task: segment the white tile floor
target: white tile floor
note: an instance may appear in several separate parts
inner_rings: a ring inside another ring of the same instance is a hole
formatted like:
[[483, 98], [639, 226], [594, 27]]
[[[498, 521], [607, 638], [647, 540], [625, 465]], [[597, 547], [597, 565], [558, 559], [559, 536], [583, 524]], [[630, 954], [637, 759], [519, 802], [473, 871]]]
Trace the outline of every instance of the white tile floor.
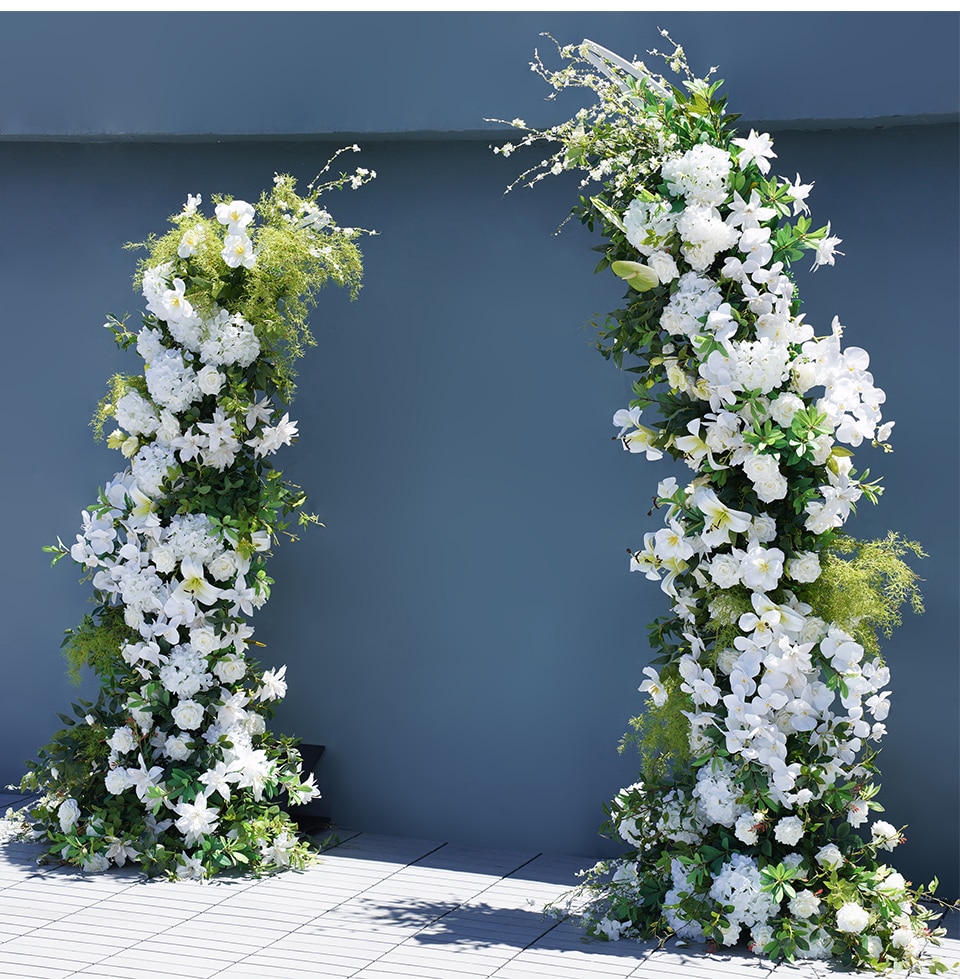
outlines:
[[[586, 858], [476, 849], [450, 844], [339, 831], [341, 843], [327, 852], [318, 866], [259, 880], [225, 879], [209, 883], [148, 881], [132, 870], [87, 876], [65, 868], [36, 866], [36, 847], [19, 842], [0, 846], [0, 976], [12, 979], [346, 979], [758, 979], [822, 979], [833, 971], [821, 963], [773, 967], [745, 954], [707, 954], [704, 950], [639, 944], [585, 942], [578, 927], [542, 915], [542, 905], [569, 889]], [[960, 940], [947, 939], [940, 954], [950, 961], [960, 960]]]

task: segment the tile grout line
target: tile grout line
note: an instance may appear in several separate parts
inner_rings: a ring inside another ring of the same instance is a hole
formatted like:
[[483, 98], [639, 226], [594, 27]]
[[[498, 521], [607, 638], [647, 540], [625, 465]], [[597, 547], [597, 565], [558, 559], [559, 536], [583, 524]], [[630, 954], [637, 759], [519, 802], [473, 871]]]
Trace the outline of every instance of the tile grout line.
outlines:
[[[567, 911], [562, 917], [557, 919], [549, 928], [522, 948], [517, 950], [507, 961], [498, 966], [496, 972], [492, 973], [490, 979], [494, 979], [497, 973], [517, 959], [521, 954], [534, 946], [562, 924], [569, 921], [575, 927], [580, 927], [575, 924], [573, 913]], [[647, 949], [642, 960], [635, 968], [640, 968], [647, 962], [655, 949]], [[622, 979], [632, 979], [635, 970], [628, 975]], [[525, 864], [513, 871], [508, 877], [516, 873]], [[537, 856], [531, 859], [528, 863], [544, 854], [537, 854]], [[542, 914], [547, 915], [545, 909]], [[585, 940], [583, 944], [589, 944]]]
[[[247, 953], [241, 958], [209, 975], [206, 979], [215, 979], [227, 970], [235, 967], [254, 956], [259, 955], [270, 948], [300, 931], [304, 928], [315, 923], [331, 912], [338, 910], [347, 903], [364, 894], [372, 888], [394, 877], [404, 870], [448, 845], [447, 843], [441, 843], [412, 862], [404, 864], [389, 874], [376, 880], [310, 920], [299, 925], [253, 952]], [[349, 839], [353, 840], [363, 836], [362, 831]]]
[[[120, 888], [115, 892], [92, 902], [84, 907], [73, 910], [64, 915], [59, 915], [52, 921], [48, 921], [30, 928], [20, 934], [0, 941], [0, 954], [3, 950], [3, 946], [10, 941], [29, 936], [48, 927], [49, 925], [67, 920], [75, 914], [82, 913], [90, 910], [137, 885], [138, 881], [132, 881], [127, 885]], [[54, 873], [47, 873], [41, 870], [27, 877], [26, 881], [47, 880], [56, 880], [58, 875]], [[12, 885], [0, 889], [0, 893], [13, 893], [18, 885], [25, 881], [15, 881]]]
[[[81, 970], [75, 971], [66, 979], [82, 979], [86, 970], [101, 966], [116, 955], [132, 951], [147, 942], [154, 941], [171, 931], [199, 917], [229, 900], [232, 895], [244, 891], [252, 890], [261, 880], [271, 879], [267, 877], [236, 881], [240, 886], [233, 885], [228, 893], [220, 900], [199, 909], [195, 913], [167, 926], [147, 937], [139, 939], [121, 949], [114, 949], [102, 958], [83, 966]], [[140, 879], [130, 886], [152, 882], [142, 873]], [[218, 886], [214, 881], [203, 881], [197, 886]], [[224, 970], [219, 969], [217, 973], [212, 973], [205, 979], [212, 979]], [[356, 838], [361, 833], [356, 833], [347, 840]], [[172, 881], [173, 884], [182, 884], [186, 881]], [[129, 888], [122, 888], [123, 892]]]
[[[73, 971], [66, 979], [81, 979], [88, 970], [102, 965], [115, 956], [135, 949], [145, 942], [154, 940], [172, 929], [180, 926], [194, 919], [220, 904], [231, 895], [225, 894], [222, 899], [199, 909], [181, 920], [162, 928], [150, 936], [138, 939], [120, 949], [113, 949], [94, 961], [85, 964], [79, 969]], [[138, 878], [109, 896], [83, 908], [56, 919], [56, 923], [67, 922], [75, 914], [87, 911], [136, 887], [151, 884], [151, 879], [141, 872]], [[249, 890], [258, 882], [254, 880], [240, 882], [242, 890]], [[182, 881], [173, 883], [186, 883]]]
[[[444, 918], [464, 907], [464, 902], [459, 902], [456, 906], [441, 914], [395, 945], [352, 973], [348, 979], [353, 979], [364, 970], [375, 964], [399, 948], [405, 945], [428, 928], [432, 927]], [[540, 857], [543, 853], [537, 853], [513, 869], [507, 874], [499, 877], [493, 882], [474, 894], [469, 900], [474, 900], [504, 880], [508, 879], [522, 868]], [[413, 866], [430, 855], [429, 853], [406, 866]], [[537, 940], [554, 928], [555, 924], [533, 941]], [[499, 971], [506, 962], [497, 966], [495, 971]], [[515, 956], [511, 956], [508, 962], [512, 960]], [[521, 949], [516, 954], [523, 950]]]

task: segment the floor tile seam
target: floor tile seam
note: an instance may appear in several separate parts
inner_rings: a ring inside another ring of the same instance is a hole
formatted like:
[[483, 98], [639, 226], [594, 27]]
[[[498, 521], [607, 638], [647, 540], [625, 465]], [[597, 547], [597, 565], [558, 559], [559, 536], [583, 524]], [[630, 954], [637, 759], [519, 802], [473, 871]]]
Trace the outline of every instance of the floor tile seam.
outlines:
[[[41, 932], [54, 922], [60, 922], [68, 920], [74, 915], [84, 913], [111, 899], [137, 885], [138, 881], [131, 881], [130, 883], [119, 888], [110, 894], [65, 914], [56, 916], [53, 920], [41, 923], [14, 937], [21, 938], [37, 932]], [[0, 941], [0, 951], [7, 942]], [[16, 887], [15, 883], [9, 888], [3, 890], [11, 890]], [[41, 874], [47, 880], [54, 879]]]
[[[137, 938], [120, 948], [111, 949], [94, 961], [83, 965], [84, 970], [104, 965], [118, 955], [135, 950], [145, 943], [156, 939], [170, 931], [196, 919], [214, 907], [218, 907], [237, 890], [231, 889], [228, 894], [225, 889], [225, 895], [219, 900], [199, 908], [192, 914], [173, 922], [149, 935]], [[139, 877], [111, 894], [82, 908], [63, 916], [59, 916], [55, 919], [58, 923], [68, 921], [73, 915], [87, 912], [106, 902], [112, 900], [134, 888], [150, 882], [146, 875], [141, 873]], [[256, 885], [256, 879], [248, 882], [241, 882], [241, 890], [247, 891]], [[47, 923], [30, 931], [41, 931], [50, 924]], [[77, 976], [82, 975], [78, 971]]]
[[[398, 942], [392, 944], [381, 953], [351, 974], [353, 976], [359, 975], [363, 970], [380, 961], [396, 949], [410, 942], [427, 929], [433, 926], [449, 914], [464, 907], [467, 901], [473, 901], [508, 877], [509, 875], [497, 877], [467, 899], [458, 903]], [[373, 883], [317, 917], [321, 918], [332, 911], [337, 910], [347, 903], [361, 896], [380, 884], [387, 881], [447, 846], [447, 843], [442, 843], [416, 859], [398, 868], [393, 872]], [[318, 919], [314, 918], [292, 930], [277, 940], [261, 948], [261, 952], [287, 937], [294, 934]], [[538, 853], [511, 870], [509, 874], [513, 874], [542, 855]], [[235, 964], [243, 963], [243, 958]], [[209, 978], [216, 979], [216, 975]]]
[[[361, 890], [356, 891], [332, 907], [306, 922], [301, 923], [277, 938], [265, 944], [257, 951], [248, 953], [226, 968], [233, 968], [243, 964], [246, 960], [267, 950], [288, 937], [297, 933], [314, 922], [366, 893], [374, 887], [400, 873], [408, 867], [412, 865], [412, 861], [398, 867], [390, 873], [370, 883]], [[417, 859], [422, 859], [445, 847], [448, 843], [441, 843]], [[212, 975], [207, 979], [216, 979], [226, 970], [222, 969]], [[360, 839], [364, 835], [361, 831], [349, 839]]]
[[[642, 950], [642, 958], [629, 973], [624, 975], [622, 979], [646, 979], [638, 972], [648, 965], [654, 953], [663, 948], [662, 943]], [[523, 951], [536, 950], [538, 943], [556, 928], [564, 924], [570, 924], [582, 931], [582, 926], [576, 925], [576, 915], [568, 913], [556, 921], [552, 928], [526, 947]], [[589, 954], [592, 943], [598, 946], [602, 944], [599, 939], [594, 942], [585, 941], [582, 948], [577, 950]], [[543, 951], [557, 951], [562, 953], [564, 949], [543, 949]]]
[[[753, 958], [747, 960], [750, 964], [750, 968], [760, 968], [764, 970], [763, 979], [770, 979], [775, 976], [781, 976], [785, 978], [791, 976], [795, 979], [822, 979], [818, 971], [804, 976], [797, 976], [795, 972], [782, 970], [779, 963], [771, 963], [763, 959]], [[666, 949], [664, 941], [648, 950], [647, 955], [625, 979], [649, 979], [641, 970], [650, 963], [653, 955], [657, 952]], [[703, 957], [708, 960], [711, 954], [707, 953]]]
[[[433, 927], [449, 915], [464, 908], [467, 902], [459, 903], [420, 928], [386, 950], [380, 955], [352, 974], [351, 978], [358, 976], [366, 969], [380, 961], [397, 949], [402, 947], [413, 941], [426, 930]], [[541, 853], [537, 853], [513, 869], [510, 874], [498, 878], [471, 896], [467, 901], [473, 902], [490, 890], [541, 856]], [[519, 950], [505, 962], [497, 966], [496, 972], [521, 953], [531, 943]], [[556, 926], [557, 922], [547, 930], [537, 937], [534, 942], [539, 940]]]

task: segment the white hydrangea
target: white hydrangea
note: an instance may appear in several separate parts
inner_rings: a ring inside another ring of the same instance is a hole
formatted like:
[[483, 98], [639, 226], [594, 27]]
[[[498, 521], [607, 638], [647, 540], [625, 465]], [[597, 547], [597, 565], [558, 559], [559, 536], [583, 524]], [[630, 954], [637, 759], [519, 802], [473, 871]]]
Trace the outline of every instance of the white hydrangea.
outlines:
[[135, 390], [130, 390], [119, 399], [114, 408], [114, 416], [119, 426], [127, 432], [137, 435], [151, 435], [155, 433], [160, 423], [159, 417], [153, 404]]
[[697, 810], [700, 818], [705, 825], [719, 824], [728, 827], [733, 827], [742, 810], [738, 803], [739, 789], [733, 779], [735, 767], [729, 762], [719, 760], [704, 766], [699, 770], [692, 794], [697, 800]]
[[659, 247], [661, 242], [672, 233], [677, 219], [671, 209], [669, 202], [660, 200], [652, 202], [636, 199], [627, 208], [622, 218], [628, 240], [643, 256], [651, 256]]
[[689, 205], [704, 207], [718, 206], [725, 200], [727, 193], [726, 186], [731, 167], [730, 155], [721, 148], [701, 142], [683, 154], [666, 160], [662, 165], [661, 173], [672, 194], [684, 197]]
[[767, 921], [778, 912], [778, 903], [771, 894], [761, 889], [762, 879], [755, 859], [742, 854], [733, 854], [723, 865], [714, 879], [709, 894], [720, 906], [732, 906], [734, 910], [726, 915], [728, 921], [752, 928]]

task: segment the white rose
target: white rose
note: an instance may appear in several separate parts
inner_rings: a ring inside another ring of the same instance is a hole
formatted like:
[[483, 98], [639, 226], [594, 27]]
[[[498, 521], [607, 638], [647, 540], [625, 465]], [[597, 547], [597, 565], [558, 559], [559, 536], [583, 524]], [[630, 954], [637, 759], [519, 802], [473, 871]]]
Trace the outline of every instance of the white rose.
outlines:
[[819, 850], [815, 857], [819, 864], [829, 870], [838, 869], [844, 861], [843, 855], [839, 849], [835, 844], [827, 844]]
[[127, 753], [135, 749], [137, 745], [132, 733], [128, 727], [124, 726], [116, 729], [114, 733], [107, 742], [108, 745], [111, 749], [119, 754]]
[[787, 561], [786, 568], [788, 576], [795, 581], [803, 583], [813, 582], [820, 576], [821, 566], [816, 552], [802, 552], [795, 558]]
[[218, 649], [220, 640], [214, 630], [209, 627], [202, 627], [191, 630], [190, 635], [190, 644], [196, 651], [205, 656]]
[[756, 540], [762, 543], [767, 543], [776, 539], [777, 535], [777, 527], [776, 520], [771, 516], [764, 514], [760, 514], [753, 517], [750, 526], [747, 531], [747, 536], [750, 541]]
[[245, 675], [247, 667], [243, 659], [232, 658], [219, 661], [212, 667], [213, 671], [221, 681], [226, 684], [231, 684], [237, 682]]
[[723, 673], [729, 676], [733, 671], [739, 656], [738, 650], [727, 648], [719, 653], [717, 657], [717, 666]]
[[232, 578], [236, 575], [237, 567], [235, 556], [232, 551], [223, 551], [214, 557], [211, 561], [207, 563], [207, 568], [213, 578], [219, 581], [224, 581]]
[[797, 891], [796, 895], [789, 903], [789, 909], [791, 914], [796, 918], [805, 919], [810, 917], [818, 912], [820, 907], [820, 900], [815, 893], [809, 890]]
[[167, 757], [175, 761], [180, 761], [185, 760], [190, 757], [191, 752], [190, 743], [184, 736], [180, 735], [174, 736], [172, 735], [165, 740], [163, 746], [163, 750]]
[[757, 818], [757, 814], [751, 813], [746, 813], [740, 815], [737, 819], [734, 828], [734, 834], [740, 841], [748, 845], [752, 845], [756, 843], [758, 839], [758, 835], [756, 827], [763, 821]]
[[169, 548], [162, 546], [158, 546], [153, 549], [150, 556], [153, 563], [159, 573], [164, 574], [172, 573], [176, 566], [176, 560], [172, 552]]
[[243, 725], [248, 734], [255, 737], [264, 733], [266, 729], [265, 719], [259, 714], [254, 712], [248, 712], [243, 722]]
[[76, 800], [72, 798], [68, 798], [58, 807], [58, 816], [62, 832], [69, 833], [79, 819], [80, 812]]
[[894, 946], [905, 950], [914, 954], [918, 954], [922, 947], [923, 941], [919, 936], [915, 935], [911, 928], [907, 927], [899, 927], [892, 932], [891, 937], [891, 941]]
[[767, 503], [774, 502], [785, 498], [788, 491], [788, 483], [785, 477], [778, 473], [771, 473], [757, 478], [753, 484], [754, 491], [761, 501]]
[[889, 896], [902, 895], [908, 885], [903, 875], [897, 872], [892, 872], [884, 880], [877, 884], [876, 889], [879, 893]]
[[192, 700], [186, 700], [181, 702], [171, 712], [174, 721], [181, 730], [194, 730], [199, 727], [203, 720], [204, 714], [204, 709], [202, 705]]
[[758, 496], [763, 502], [771, 502], [785, 498], [787, 490], [787, 481], [782, 475], [776, 460], [771, 456], [753, 452], [744, 459], [742, 464], [745, 473], [751, 481]]
[[804, 829], [802, 820], [798, 816], [782, 817], [777, 823], [774, 829], [774, 835], [776, 840], [789, 846], [793, 846], [802, 838]]
[[837, 911], [836, 924], [837, 930], [858, 935], [869, 923], [869, 914], [865, 909], [855, 902], [847, 902]]
[[718, 554], [713, 557], [709, 567], [710, 577], [719, 588], [724, 589], [732, 588], [739, 584], [741, 580], [740, 569], [741, 561], [731, 554]]
[[114, 795], [118, 795], [131, 785], [130, 779], [125, 769], [119, 767], [110, 771], [105, 778], [105, 786], [108, 792]]
[[181, 435], [181, 431], [179, 421], [173, 413], [166, 409], [161, 411], [161, 420], [157, 432], [158, 438], [166, 442], [172, 442]]
[[206, 365], [197, 372], [197, 380], [201, 391], [207, 395], [215, 395], [219, 393], [225, 380], [224, 376], [213, 365]]
[[679, 276], [679, 271], [673, 258], [669, 253], [661, 251], [656, 251], [647, 258], [647, 264], [656, 274], [661, 284], [667, 284], [675, 279]]
[[764, 947], [773, 939], [774, 932], [771, 925], [764, 923], [760, 923], [751, 928], [751, 936], [752, 940], [751, 947], [755, 955], [762, 956]]
[[796, 395], [788, 392], [780, 395], [769, 405], [769, 416], [780, 426], [785, 429], [790, 429], [795, 413], [804, 407], [804, 402]]
[[827, 433], [816, 438], [812, 443], [814, 448], [813, 461], [815, 465], [822, 465], [826, 463], [832, 452], [834, 441], [832, 437]]
[[135, 722], [144, 733], [148, 732], [153, 727], [153, 717], [150, 712], [140, 709], [135, 708], [130, 710], [130, 715]]
[[827, 632], [827, 624], [825, 620], [815, 616], [806, 617], [799, 637], [801, 642], [817, 642], [825, 636]]
[[98, 853], [92, 854], [83, 861], [83, 871], [89, 873], [101, 873], [107, 870], [110, 865], [110, 861], [104, 854]]
[[795, 361], [791, 364], [792, 378], [792, 385], [797, 394], [802, 395], [811, 388], [817, 385], [819, 369], [815, 361]]

